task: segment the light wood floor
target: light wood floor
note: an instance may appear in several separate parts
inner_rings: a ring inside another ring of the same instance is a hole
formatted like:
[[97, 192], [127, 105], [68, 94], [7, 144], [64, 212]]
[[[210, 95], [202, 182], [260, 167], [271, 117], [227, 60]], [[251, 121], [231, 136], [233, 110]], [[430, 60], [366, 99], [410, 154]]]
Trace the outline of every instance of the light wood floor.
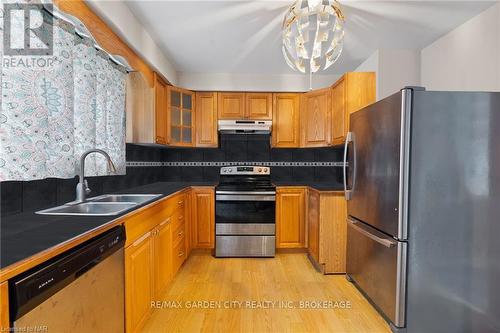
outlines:
[[[162, 308], [157, 308], [144, 328], [144, 332], [354, 332], [390, 332], [388, 325], [354, 287], [341, 275], [323, 275], [314, 270], [305, 254], [297, 253], [278, 254], [274, 259], [217, 259], [205, 252], [198, 252], [192, 254], [175, 278], [171, 286], [162, 299]], [[330, 301], [327, 305], [330, 309], [300, 309], [300, 301]], [[194, 308], [198, 301], [214, 301], [210, 304], [198, 304], [203, 308]], [[350, 308], [339, 308], [343, 302], [350, 302]], [[277, 301], [283, 303], [274, 303], [277, 308], [273, 309], [267, 301]], [[261, 308], [267, 304], [270, 308], [265, 309]], [[174, 304], [182, 308], [173, 308]], [[222, 308], [206, 308], [209, 306]], [[232, 305], [230, 309], [223, 308]], [[230, 302], [239, 301], [244, 303]]]

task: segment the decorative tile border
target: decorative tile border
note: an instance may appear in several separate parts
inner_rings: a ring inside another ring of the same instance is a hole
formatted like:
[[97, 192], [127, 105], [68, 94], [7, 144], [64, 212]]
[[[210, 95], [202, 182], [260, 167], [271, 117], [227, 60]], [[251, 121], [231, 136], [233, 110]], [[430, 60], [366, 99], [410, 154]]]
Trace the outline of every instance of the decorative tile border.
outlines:
[[250, 166], [255, 165], [259, 166], [282, 167], [344, 167], [344, 162], [278, 162], [274, 161], [270, 162], [269, 161], [265, 162], [264, 161], [258, 162], [239, 161], [233, 162], [154, 162], [126, 161], [126, 167], [212, 167], [235, 166]]

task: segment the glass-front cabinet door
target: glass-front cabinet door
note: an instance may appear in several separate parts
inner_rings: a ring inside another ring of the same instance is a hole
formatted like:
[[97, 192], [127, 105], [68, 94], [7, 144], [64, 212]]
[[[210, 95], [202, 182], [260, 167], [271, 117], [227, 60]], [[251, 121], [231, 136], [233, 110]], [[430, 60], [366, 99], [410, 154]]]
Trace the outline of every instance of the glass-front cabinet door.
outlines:
[[190, 146], [194, 145], [194, 94], [193, 92], [175, 87], [169, 86], [168, 91], [169, 119], [169, 144], [179, 146]]

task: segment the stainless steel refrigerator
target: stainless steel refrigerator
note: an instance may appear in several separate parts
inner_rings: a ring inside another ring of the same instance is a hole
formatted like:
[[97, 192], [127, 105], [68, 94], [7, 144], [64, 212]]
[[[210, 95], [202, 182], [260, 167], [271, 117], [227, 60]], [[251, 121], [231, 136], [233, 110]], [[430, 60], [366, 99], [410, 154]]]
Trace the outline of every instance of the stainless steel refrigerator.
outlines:
[[348, 215], [347, 276], [390, 323], [393, 331], [421, 332], [500, 332], [500, 93], [426, 91], [422, 88], [410, 87], [352, 114], [350, 120], [350, 130], [346, 142], [344, 176]]

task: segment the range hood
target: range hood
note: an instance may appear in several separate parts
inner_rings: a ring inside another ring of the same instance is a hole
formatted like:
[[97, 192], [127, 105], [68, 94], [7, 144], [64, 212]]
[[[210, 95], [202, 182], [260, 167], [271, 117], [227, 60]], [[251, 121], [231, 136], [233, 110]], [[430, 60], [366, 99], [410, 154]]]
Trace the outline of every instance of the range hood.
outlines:
[[272, 121], [268, 120], [218, 120], [218, 129], [221, 134], [271, 134]]

